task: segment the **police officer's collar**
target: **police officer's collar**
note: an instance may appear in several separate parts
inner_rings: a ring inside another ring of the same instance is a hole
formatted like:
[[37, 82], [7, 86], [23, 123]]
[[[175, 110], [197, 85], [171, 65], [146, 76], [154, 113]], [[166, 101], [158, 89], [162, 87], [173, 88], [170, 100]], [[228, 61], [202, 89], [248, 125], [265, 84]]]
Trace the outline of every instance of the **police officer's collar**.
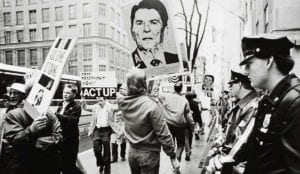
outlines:
[[289, 75], [288, 75], [279, 82], [270, 94], [270, 95], [267, 96], [267, 99], [271, 104], [276, 105], [282, 98], [286, 93], [293, 85], [290, 83], [291, 79], [296, 78], [296, 76], [295, 74], [291, 74]]
[[257, 92], [254, 90], [250, 92], [243, 98], [237, 103], [237, 107], [238, 105], [240, 109], [241, 108], [245, 107], [245, 104], [246, 106], [249, 102], [249, 100], [254, 99], [256, 96], [257, 98]]

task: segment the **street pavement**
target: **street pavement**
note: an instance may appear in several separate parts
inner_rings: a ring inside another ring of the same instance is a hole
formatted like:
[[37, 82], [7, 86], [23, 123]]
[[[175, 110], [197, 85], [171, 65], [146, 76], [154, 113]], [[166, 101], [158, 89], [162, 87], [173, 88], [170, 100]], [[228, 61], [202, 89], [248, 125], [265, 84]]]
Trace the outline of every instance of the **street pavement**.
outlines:
[[[193, 140], [192, 150], [191, 161], [185, 161], [185, 152], [183, 152], [182, 156], [182, 160], [180, 164], [180, 166], [181, 174], [200, 174], [201, 170], [202, 169], [198, 168], [200, 162], [202, 158], [202, 155], [204, 151], [207, 144], [206, 139], [207, 141], [207, 135], [209, 131], [207, 127], [205, 125], [205, 134], [201, 136], [200, 140], [195, 140], [195, 137]], [[93, 152], [94, 151], [90, 148], [89, 149], [81, 152], [78, 156], [79, 160], [81, 164], [85, 170], [86, 174], [99, 174], [98, 169], [96, 165], [96, 160], [94, 156]], [[111, 164], [111, 174], [130, 174], [130, 170], [128, 162], [126, 157], [126, 161], [119, 161]], [[162, 151], [161, 153], [160, 166], [160, 174], [171, 174], [172, 172], [171, 168], [172, 169], [169, 157]], [[204, 121], [207, 126], [208, 124], [209, 120], [208, 116], [202, 120]], [[87, 147], [91, 147], [91, 142], [85, 144], [89, 144]]]

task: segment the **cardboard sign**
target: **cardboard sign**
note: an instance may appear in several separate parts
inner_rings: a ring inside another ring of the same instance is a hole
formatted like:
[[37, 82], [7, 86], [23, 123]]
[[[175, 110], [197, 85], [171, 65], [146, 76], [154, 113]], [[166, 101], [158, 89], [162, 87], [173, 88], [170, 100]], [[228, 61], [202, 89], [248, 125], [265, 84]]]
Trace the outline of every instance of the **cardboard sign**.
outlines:
[[152, 76], [179, 72], [183, 69], [182, 66], [181, 56], [178, 52], [177, 44], [172, 23], [173, 17], [168, 8], [173, 6], [172, 0], [140, 0], [133, 3], [127, 3], [122, 6], [122, 13], [124, 24], [124, 28], [127, 33], [129, 46], [131, 53], [131, 59], [134, 66], [145, 70], [147, 76]]
[[37, 78], [26, 100], [24, 107], [25, 110], [33, 119], [37, 117], [48, 110], [48, 108], [55, 93], [59, 84], [62, 73], [68, 56], [71, 52], [77, 39], [76, 37], [67, 36], [65, 37], [58, 37], [54, 42], [41, 69], [41, 74]]
[[181, 72], [183, 73], [178, 73], [170, 75], [157, 76], [153, 78], [149, 78], [147, 81], [148, 87], [148, 93], [154, 95], [159, 92], [162, 93], [173, 93], [174, 91], [174, 85], [178, 82], [182, 82], [183, 86], [182, 93], [192, 92], [191, 91], [191, 74], [188, 72]]
[[116, 89], [117, 85], [116, 78], [116, 73], [113, 71], [104, 71], [106, 72], [88, 73], [81, 73], [81, 87], [82, 85], [81, 94], [82, 96], [87, 99], [95, 99], [98, 97], [105, 97], [109, 99], [115, 99], [116, 97]]

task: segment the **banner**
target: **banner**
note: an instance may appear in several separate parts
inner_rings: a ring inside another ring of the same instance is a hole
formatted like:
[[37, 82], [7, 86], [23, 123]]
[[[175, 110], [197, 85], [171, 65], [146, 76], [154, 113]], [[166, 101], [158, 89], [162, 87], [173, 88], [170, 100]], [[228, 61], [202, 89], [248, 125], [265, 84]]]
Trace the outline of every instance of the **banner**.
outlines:
[[40, 73], [29, 94], [26, 100], [24, 107], [25, 110], [33, 119], [37, 117], [48, 110], [48, 108], [55, 93], [59, 84], [62, 73], [68, 56], [71, 52], [77, 39], [76, 37], [67, 36], [65, 37], [58, 37], [54, 42], [51, 48], [41, 69], [41, 73]]
[[86, 99], [95, 99], [98, 97], [104, 97], [108, 99], [115, 99], [116, 97], [116, 87], [117, 89], [116, 75], [115, 71], [104, 71], [106, 72], [88, 73], [81, 73], [81, 95]]
[[131, 58], [134, 66], [145, 70], [147, 76], [152, 76], [180, 72], [182, 69], [182, 64], [181, 57], [178, 53], [172, 21], [172, 16], [167, 8], [172, 6], [172, 0], [143, 0], [132, 3], [125, 3], [122, 8], [122, 13], [124, 24], [124, 28], [127, 33], [131, 54]]

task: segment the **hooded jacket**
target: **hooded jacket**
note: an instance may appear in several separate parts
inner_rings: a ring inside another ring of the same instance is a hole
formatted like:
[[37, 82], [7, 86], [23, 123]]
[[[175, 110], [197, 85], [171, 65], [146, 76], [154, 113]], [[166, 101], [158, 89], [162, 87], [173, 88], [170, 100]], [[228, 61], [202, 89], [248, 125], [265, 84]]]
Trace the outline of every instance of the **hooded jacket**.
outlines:
[[125, 125], [125, 135], [130, 144], [134, 148], [143, 149], [147, 150], [160, 151], [161, 145], [166, 154], [172, 158], [175, 158], [176, 155], [173, 141], [161, 109], [159, 105], [152, 99], [149, 96], [143, 95], [141, 96], [129, 96], [123, 97], [118, 99], [118, 104], [121, 111], [123, 112]]

